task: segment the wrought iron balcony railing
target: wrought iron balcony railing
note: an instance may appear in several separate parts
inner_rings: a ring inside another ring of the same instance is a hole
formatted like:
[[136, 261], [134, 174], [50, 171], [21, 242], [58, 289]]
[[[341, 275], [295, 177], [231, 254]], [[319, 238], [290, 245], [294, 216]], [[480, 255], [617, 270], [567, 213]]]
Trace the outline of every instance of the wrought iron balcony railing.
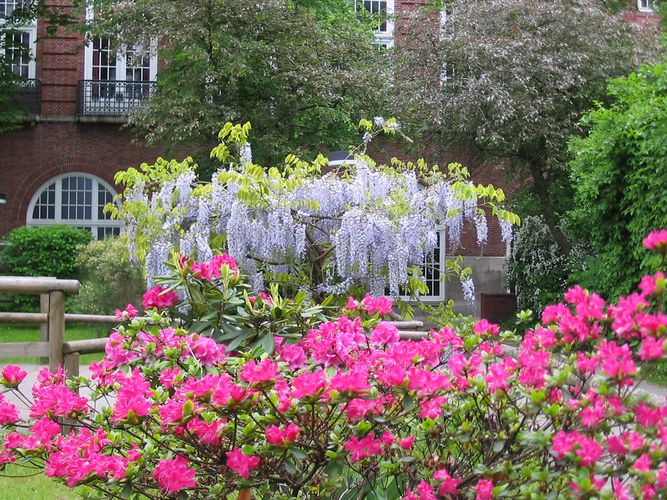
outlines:
[[120, 116], [127, 115], [130, 111], [153, 93], [156, 87], [156, 82], [124, 81], [100, 80], [80, 80], [78, 86], [77, 114], [81, 116]]
[[0, 92], [8, 96], [9, 105], [28, 115], [36, 115], [41, 113], [41, 82], [37, 79], [24, 79], [3, 83], [0, 87]]

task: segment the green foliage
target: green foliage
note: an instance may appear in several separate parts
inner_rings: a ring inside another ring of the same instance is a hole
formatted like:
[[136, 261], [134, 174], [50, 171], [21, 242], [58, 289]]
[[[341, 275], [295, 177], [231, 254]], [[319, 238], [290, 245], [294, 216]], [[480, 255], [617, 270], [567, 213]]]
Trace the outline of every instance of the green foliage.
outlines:
[[[303, 1], [294, 2], [265, 0], [244, 3], [234, 0], [191, 0], [186, 3], [157, 0], [124, 3], [117, 0], [96, 0], [99, 14], [90, 29], [101, 36], [111, 36], [119, 47], [139, 44], [158, 52], [161, 64], [157, 92], [130, 117], [130, 122], [141, 137], [152, 143], [213, 145], [221, 124], [227, 121], [251, 121], [258, 132], [253, 144], [255, 156], [263, 162], [273, 163], [291, 152], [305, 156], [315, 145], [336, 150], [346, 147], [355, 137], [357, 120], [363, 115], [375, 115], [382, 111], [387, 65], [383, 63], [387, 53], [374, 46], [372, 20], [367, 16], [358, 16], [349, 0]], [[151, 41], [161, 40], [159, 50]]]
[[[7, 236], [2, 256], [2, 274], [22, 276], [41, 276], [61, 278], [78, 278], [78, 271], [76, 260], [80, 245], [84, 245], [91, 241], [91, 235], [90, 231], [63, 225], [52, 226], [22, 227], [12, 230]], [[38, 306], [38, 298], [33, 296], [11, 296], [12, 302], [0, 304], [4, 308], [14, 311], [21, 310], [36, 310]]]
[[[572, 134], [579, 132], [578, 121], [594, 100], [603, 97], [607, 78], [626, 74], [653, 54], [658, 40], [637, 42], [637, 35], [621, 14], [615, 14], [607, 8], [610, 2], [555, 0], [489, 0], [474, 2], [454, 0], [448, 3], [448, 17], [442, 29], [436, 22], [426, 26], [420, 14], [409, 24], [406, 42], [397, 47], [396, 73], [406, 76], [396, 82], [396, 112], [405, 123], [425, 135], [444, 154], [466, 152], [483, 161], [506, 160], [523, 179], [532, 178], [532, 199], [537, 213], [542, 215], [559, 245], [567, 254], [570, 246], [560, 228], [558, 218], [562, 205], [569, 209], [570, 199], [550, 187], [551, 183], [561, 184], [567, 141]], [[448, 76], [442, 85], [423, 85], [438, 75]]]
[[187, 308], [181, 310], [176, 303], [169, 313], [194, 332], [209, 336], [226, 345], [229, 351], [239, 350], [244, 351], [254, 350], [272, 353], [276, 344], [276, 338], [293, 341], [300, 339], [304, 331], [308, 331], [318, 322], [326, 319], [324, 312], [329, 301], [319, 304], [314, 303], [307, 293], [301, 291], [290, 299], [279, 295], [277, 284], [272, 286], [269, 294], [253, 295], [243, 275], [226, 265], [219, 267], [220, 277], [211, 279], [201, 276], [196, 269], [196, 263], [183, 256], [168, 264], [170, 275], [156, 280], [166, 289], [179, 289], [185, 292]]
[[9, 275], [30, 276], [46, 276], [60, 278], [78, 278], [78, 272], [76, 258], [79, 251], [78, 246], [88, 244], [92, 239], [90, 231], [64, 225], [23, 227], [12, 230], [7, 237], [2, 257], [2, 263], [5, 273]]
[[475, 321], [472, 316], [462, 314], [454, 311], [455, 303], [451, 300], [445, 303], [440, 303], [436, 306], [423, 303], [418, 306], [427, 316], [428, 321], [435, 324], [438, 329], [446, 327], [450, 327], [457, 331], [464, 332], [471, 332]]
[[518, 309], [530, 309], [539, 315], [547, 305], [560, 301], [570, 282], [569, 276], [574, 268], [581, 263], [581, 259], [573, 256], [565, 256], [557, 245], [543, 220], [536, 216], [530, 216], [525, 218], [515, 238], [511, 254], [507, 262], [507, 277], [508, 285], [516, 292]]
[[610, 105], [598, 104], [581, 122], [590, 130], [586, 138], [574, 138], [570, 144], [572, 179], [576, 187], [577, 208], [569, 214], [577, 233], [591, 243], [595, 254], [590, 260], [588, 270], [579, 277], [585, 286], [594, 286], [610, 298], [631, 291], [644, 272], [654, 269], [657, 263], [657, 256], [647, 256], [642, 247], [641, 240], [651, 229], [667, 227], [667, 205], [664, 198], [667, 186], [667, 67], [664, 63], [642, 68], [639, 72], [611, 81], [607, 92], [613, 101]]
[[92, 241], [82, 248], [76, 259], [76, 265], [80, 273], [81, 287], [79, 294], [73, 298], [73, 307], [82, 312], [94, 314], [112, 314], [116, 308], [121, 308], [130, 303], [139, 303], [144, 289], [145, 284], [141, 266], [129, 260], [127, 241], [124, 237], [109, 237], [104, 240]]

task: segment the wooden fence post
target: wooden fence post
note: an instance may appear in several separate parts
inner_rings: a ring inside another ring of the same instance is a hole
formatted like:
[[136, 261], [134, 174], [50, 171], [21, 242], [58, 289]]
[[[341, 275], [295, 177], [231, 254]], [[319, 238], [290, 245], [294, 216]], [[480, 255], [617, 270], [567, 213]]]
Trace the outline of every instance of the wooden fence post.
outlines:
[[[40, 313], [47, 314], [48, 316], [49, 308], [49, 293], [44, 293], [40, 295]], [[49, 342], [48, 322], [40, 322], [40, 342]], [[44, 364], [48, 363], [48, 358], [41, 358], [42, 363]]]
[[65, 292], [57, 290], [49, 292], [49, 306], [48, 323], [49, 345], [49, 368], [54, 373], [63, 362], [63, 353], [64, 331], [65, 322], [64, 318], [65, 310]]
[[78, 352], [69, 353], [64, 356], [64, 370], [66, 371], [66, 375], [68, 379], [72, 379], [79, 376], [79, 372], [80, 360], [80, 356]]

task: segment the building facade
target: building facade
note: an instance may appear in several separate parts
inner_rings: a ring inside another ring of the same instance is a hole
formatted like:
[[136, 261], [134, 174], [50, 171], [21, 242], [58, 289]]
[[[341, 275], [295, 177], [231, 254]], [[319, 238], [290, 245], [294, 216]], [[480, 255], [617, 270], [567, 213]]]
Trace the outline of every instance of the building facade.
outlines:
[[[95, 39], [87, 43], [83, 34], [59, 28], [54, 35], [48, 33], [44, 19], [37, 19], [13, 35], [6, 54], [19, 83], [16, 99], [27, 118], [23, 127], [0, 135], [0, 238], [17, 226], [63, 223], [90, 229], [96, 239], [121, 232], [120, 225], [101, 210], [116, 195], [114, 173], [145, 162], [151, 163], [167, 151], [164, 147], [147, 148], [133, 143], [130, 131], [123, 128], [125, 114], [151, 96], [159, 70], [158, 60], [140, 56], [133, 49], [115, 55], [108, 39]], [[481, 248], [477, 245], [473, 231], [464, 232], [461, 247], [454, 252], [464, 257], [464, 264], [473, 267], [477, 293], [499, 293], [504, 291], [504, 262], [508, 249], [501, 239], [499, 225], [493, 221], [489, 226], [489, 243]], [[377, 24], [377, 43], [391, 48], [401, 29], [396, 20], [423, 4], [425, 0], [353, 0], [357, 9], [365, 9], [374, 14], [387, 14]], [[431, 293], [423, 300], [439, 302], [450, 298], [462, 303], [460, 286], [440, 280], [447, 255], [444, 233], [440, 247], [424, 268]], [[484, 166], [473, 172], [475, 182], [507, 187], [504, 170], [491, 166]], [[637, 0], [637, 8], [631, 10], [631, 20], [636, 23], [655, 22], [651, 0]], [[10, 14], [24, 0], [0, 0], [0, 22]], [[406, 157], [390, 143], [382, 151], [387, 161], [392, 155]], [[46, 4], [58, 9], [68, 9], [69, 1], [47, 0]], [[479, 314], [480, 300], [471, 311]], [[178, 157], [178, 151], [169, 154]]]

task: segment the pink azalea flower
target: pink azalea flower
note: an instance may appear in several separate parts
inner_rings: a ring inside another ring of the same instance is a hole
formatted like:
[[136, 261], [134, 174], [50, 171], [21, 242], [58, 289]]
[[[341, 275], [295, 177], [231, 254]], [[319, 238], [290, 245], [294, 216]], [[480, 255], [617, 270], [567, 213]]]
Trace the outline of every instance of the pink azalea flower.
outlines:
[[416, 490], [419, 496], [418, 495], [419, 500], [437, 500], [436, 494], [435, 496], [433, 486], [426, 481], [422, 480], [417, 486]]
[[658, 288], [658, 282], [662, 282], [664, 286], [665, 273], [661, 272], [657, 272], [654, 276], [649, 275], [645, 275], [641, 280], [639, 284], [639, 288], [645, 296], [649, 296], [654, 294]]
[[255, 456], [246, 456], [240, 449], [236, 448], [227, 453], [227, 466], [242, 477], [248, 479], [250, 475], [250, 471], [258, 467], [260, 463], [260, 458]]
[[174, 459], [168, 460], [161, 460], [155, 468], [152, 477], [156, 479], [161, 489], [167, 493], [175, 493], [188, 488], [193, 488], [197, 485], [195, 477], [196, 473], [194, 469], [190, 467], [186, 458], [178, 454]]
[[632, 354], [627, 344], [617, 345], [616, 342], [609, 342], [604, 339], [599, 346], [598, 350], [602, 361], [601, 368], [606, 374], [622, 383], [626, 380], [630, 380], [630, 376], [636, 372], [636, 366], [632, 358]]
[[645, 500], [650, 500], [656, 497], [656, 492], [654, 487], [649, 484], [645, 484], [641, 487], [642, 497]]
[[647, 361], [659, 359], [664, 355], [665, 351], [665, 338], [656, 338], [648, 336], [642, 340], [640, 348], [640, 359], [643, 361]]
[[299, 375], [292, 380], [292, 385], [293, 389], [290, 395], [292, 398], [301, 399], [305, 397], [312, 396], [323, 390], [326, 386], [326, 379], [323, 371], [317, 371], [312, 373], [306, 373]]
[[392, 324], [388, 322], [382, 321], [372, 331], [370, 339], [373, 346], [392, 344], [398, 342], [400, 339], [400, 335], [398, 329]]
[[382, 453], [381, 440], [376, 439], [371, 433], [364, 438], [360, 439], [352, 435], [344, 447], [350, 454], [350, 460], [354, 462], [358, 461], [371, 456], [379, 455]]
[[370, 390], [369, 377], [368, 373], [358, 370], [338, 374], [333, 377], [330, 382], [330, 390], [334, 390], [343, 393], [363, 393]]
[[632, 467], [636, 470], [644, 472], [648, 472], [651, 468], [651, 460], [648, 454], [644, 453], [636, 460]]
[[278, 372], [279, 368], [278, 365], [268, 358], [258, 364], [253, 360], [246, 363], [243, 367], [239, 376], [240, 379], [244, 380], [250, 384], [258, 384], [278, 379], [283, 376]]
[[485, 479], [481, 479], [477, 484], [476, 489], [476, 500], [488, 500], [492, 499], [494, 495], [493, 491], [494, 485], [490, 480]]
[[387, 430], [382, 435], [380, 439], [382, 443], [388, 446], [392, 444], [395, 440], [395, 438], [391, 432]]
[[513, 371], [516, 367], [516, 364], [510, 358], [506, 358], [503, 362], [494, 363], [489, 366], [485, 379], [487, 383], [489, 392], [494, 393], [498, 390], [507, 390], [509, 387], [509, 379]]
[[74, 418], [86, 412], [87, 410], [87, 399], [77, 394], [63, 384], [58, 384], [41, 387], [35, 386], [33, 389], [34, 402], [30, 408], [30, 418], [47, 417], [63, 417]]
[[447, 398], [444, 396], [436, 396], [421, 401], [421, 408], [420, 417], [425, 418], [429, 418], [433, 419], [438, 417], [442, 415], [443, 411], [443, 407], [447, 402]]
[[179, 298], [173, 290], [169, 290], [159, 285], [157, 285], [144, 293], [143, 298], [143, 305], [145, 310], [155, 308], [159, 310], [171, 307], [179, 301]]
[[138, 310], [131, 304], [127, 304], [124, 310], [116, 309], [115, 314], [116, 318], [120, 320], [124, 320], [131, 319], [137, 316]]
[[289, 368], [292, 370], [296, 370], [304, 367], [307, 361], [307, 358], [303, 349], [303, 348], [298, 345], [293, 344], [289, 344], [284, 346], [280, 347], [279, 351], [280, 359], [288, 363]]
[[602, 454], [602, 447], [594, 439], [581, 436], [578, 441], [579, 447], [575, 452], [581, 459], [581, 465], [584, 467], [594, 466]]
[[214, 421], [209, 423], [197, 417], [195, 417], [187, 423], [186, 428], [191, 432], [195, 434], [204, 445], [217, 446], [220, 442], [220, 438], [227, 421], [223, 419]]
[[152, 407], [152, 402], [141, 396], [133, 396], [129, 397], [124, 397], [117, 400], [113, 408], [112, 420], [115, 422], [126, 420], [134, 421], [138, 418], [143, 417], [149, 414]]
[[216, 341], [209, 337], [201, 336], [197, 334], [194, 334], [189, 337], [187, 337], [190, 350], [196, 359], [204, 366], [213, 366], [225, 360], [225, 353], [226, 349], [223, 344], [218, 344]]
[[0, 425], [4, 425], [13, 424], [19, 421], [20, 417], [19, 413], [15, 405], [11, 403], [6, 401], [4, 395], [0, 393]]
[[498, 325], [490, 323], [486, 319], [482, 319], [476, 323], [473, 327], [473, 332], [478, 335], [499, 335], [500, 329]]
[[288, 442], [293, 442], [300, 432], [300, 428], [293, 423], [290, 423], [284, 430], [274, 425], [270, 426], [265, 432], [265, 436], [268, 443], [276, 446], [280, 446]]
[[625, 456], [627, 452], [626, 448], [621, 437], [617, 436], [608, 436], [606, 444], [607, 444], [607, 448], [610, 453], [617, 454], [623, 456]]
[[463, 479], [455, 478], [451, 477], [448, 472], [444, 469], [440, 469], [434, 473], [433, 478], [438, 481], [442, 481], [438, 491], [440, 496], [450, 495], [454, 496], [457, 492], [458, 485]]
[[9, 364], [2, 369], [2, 379], [0, 382], [7, 387], [13, 388], [17, 387], [23, 380], [28, 373], [17, 365]]
[[361, 303], [362, 308], [366, 310], [369, 314], [373, 314], [377, 313], [381, 316], [384, 316], [393, 313], [393, 301], [387, 297], [373, 297], [368, 294], [367, 293]]
[[210, 264], [212, 268], [217, 270], [217, 277], [221, 276], [220, 275], [220, 268], [224, 265], [228, 266], [232, 271], [238, 271], [238, 266], [237, 261], [230, 255], [226, 253], [214, 256], [211, 260]]
[[667, 253], [667, 229], [660, 229], [658, 230], [653, 230], [643, 239], [643, 243], [646, 248], [661, 253]]
[[415, 438], [414, 434], [409, 436], [409, 437], [401, 439], [400, 442], [400, 447], [403, 449], [408, 450], [412, 449]]
[[169, 368], [164, 369], [160, 374], [159, 379], [160, 383], [167, 389], [173, 388], [175, 384], [178, 377], [181, 376], [181, 371], [178, 367], [174, 366]]
[[629, 496], [627, 491], [621, 479], [619, 478], [612, 478], [612, 487], [615, 499], [618, 500], [630, 500], [631, 497]]

